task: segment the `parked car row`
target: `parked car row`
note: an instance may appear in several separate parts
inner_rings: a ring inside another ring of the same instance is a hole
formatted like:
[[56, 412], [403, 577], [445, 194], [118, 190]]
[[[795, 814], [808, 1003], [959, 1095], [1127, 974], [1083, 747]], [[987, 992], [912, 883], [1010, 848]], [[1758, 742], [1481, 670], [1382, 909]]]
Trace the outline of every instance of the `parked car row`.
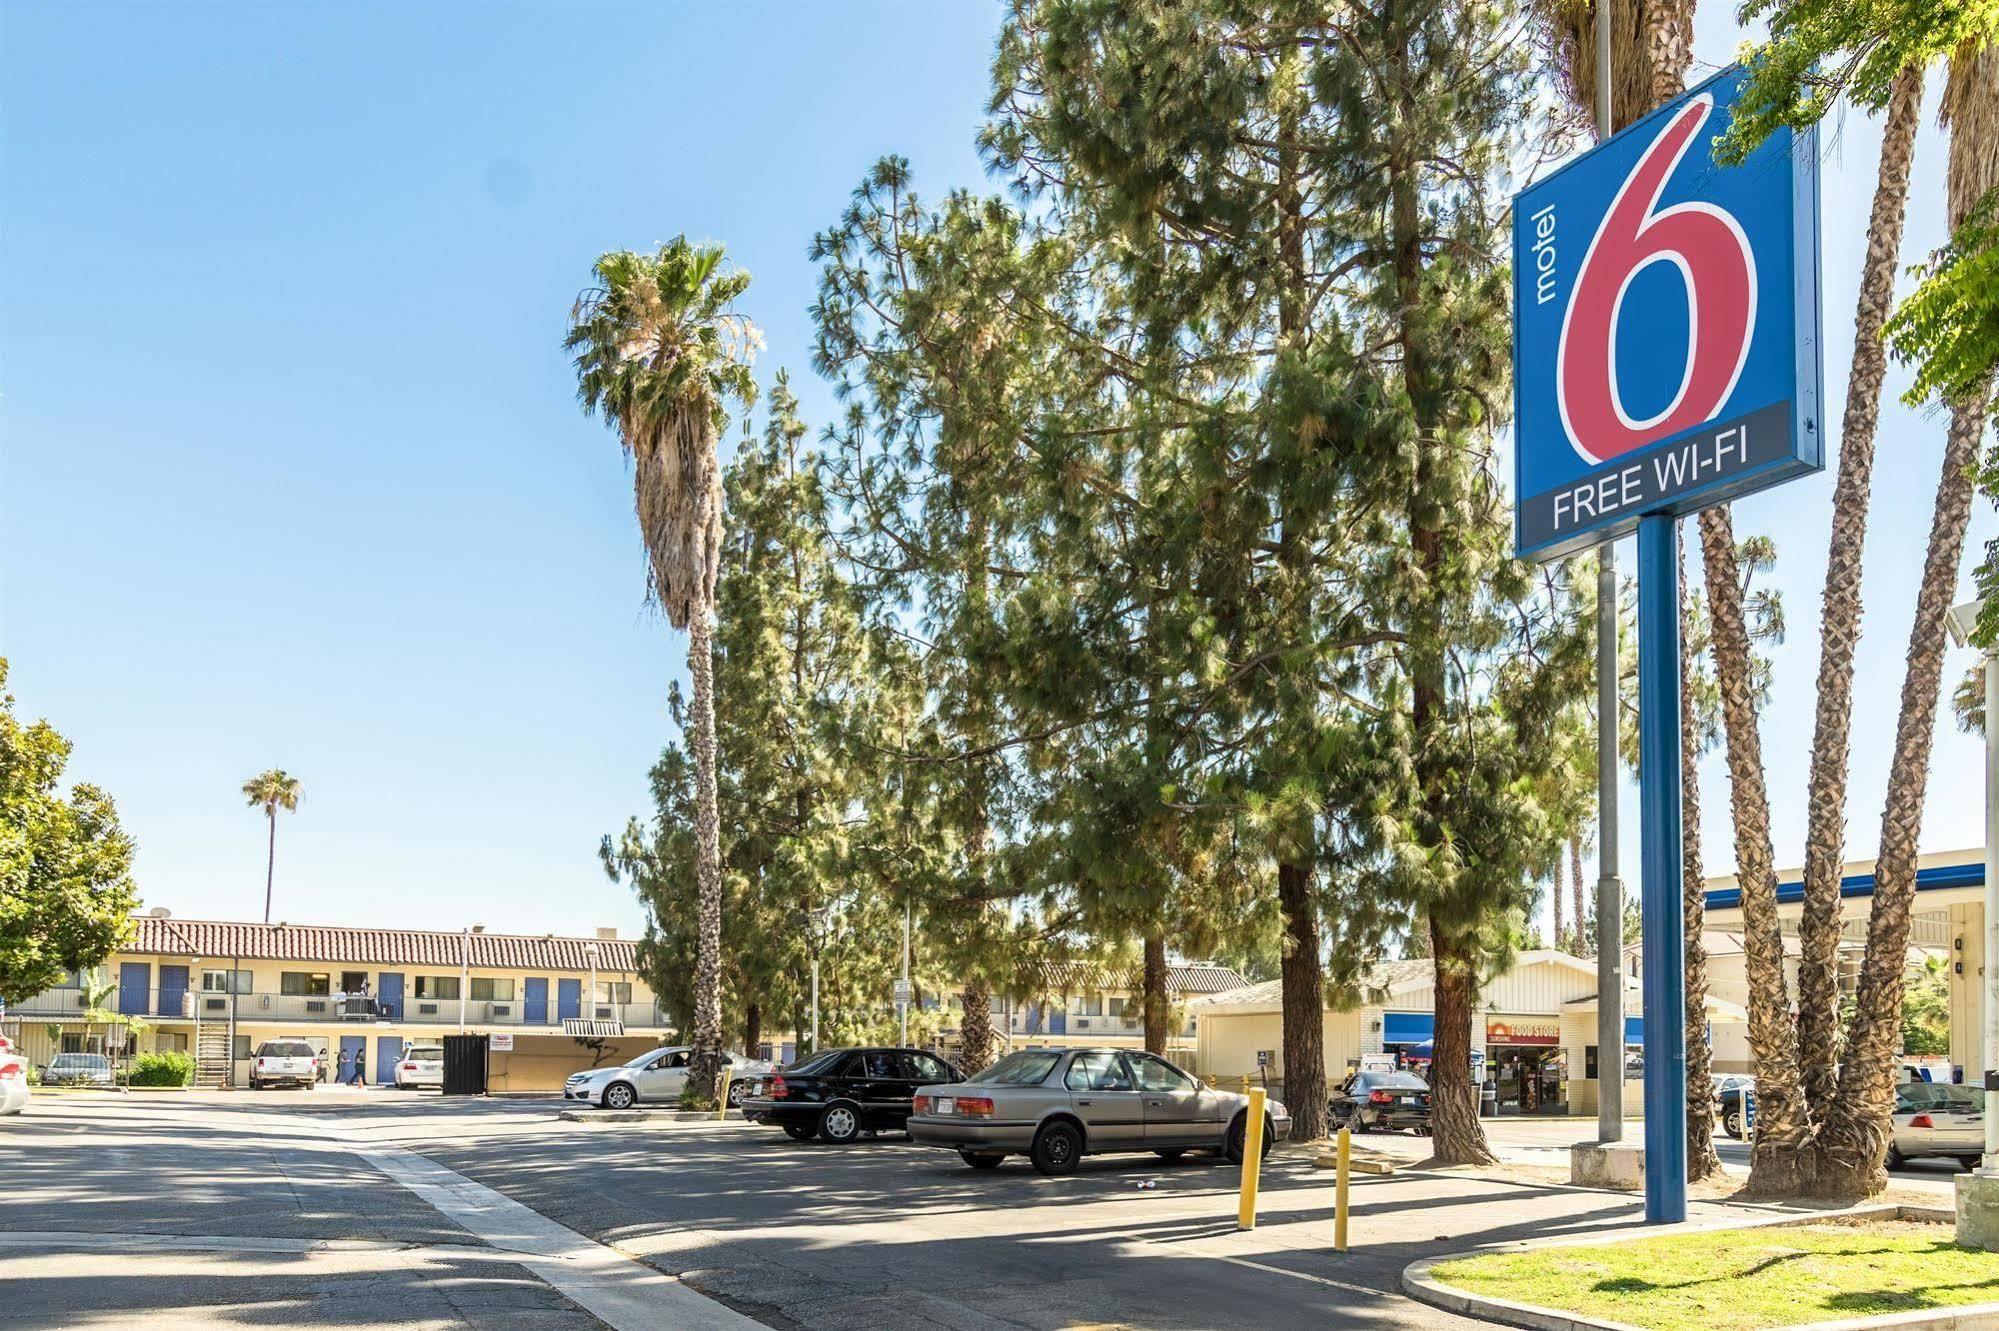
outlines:
[[[865, 1132], [904, 1129], [915, 1144], [956, 1151], [971, 1169], [994, 1170], [1011, 1155], [1025, 1156], [1044, 1175], [1068, 1174], [1090, 1154], [1148, 1151], [1173, 1160], [1192, 1150], [1208, 1150], [1239, 1164], [1245, 1152], [1248, 1096], [1206, 1087], [1176, 1066], [1152, 1054], [1111, 1048], [1031, 1048], [1015, 1051], [970, 1078], [928, 1051], [898, 1047], [832, 1049], [754, 1081], [743, 1107], [748, 1121], [777, 1126], [796, 1141], [852, 1142]], [[1266, 1104], [1263, 1151], [1288, 1135], [1291, 1119], [1281, 1102]]]

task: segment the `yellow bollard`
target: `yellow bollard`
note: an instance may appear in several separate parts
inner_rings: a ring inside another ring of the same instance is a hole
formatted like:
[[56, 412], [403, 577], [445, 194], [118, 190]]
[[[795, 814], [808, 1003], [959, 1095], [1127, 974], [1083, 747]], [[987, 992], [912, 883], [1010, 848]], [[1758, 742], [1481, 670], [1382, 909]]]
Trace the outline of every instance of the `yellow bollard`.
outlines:
[[732, 1076], [732, 1065], [724, 1064], [717, 1116], [717, 1121], [725, 1121], [728, 1108], [728, 1093]]
[[1238, 1219], [1238, 1230], [1254, 1230], [1256, 1223], [1256, 1207], [1263, 1139], [1266, 1093], [1262, 1088], [1249, 1091], [1249, 1102], [1245, 1127], [1244, 1154], [1241, 1168]]
[[1349, 1185], [1351, 1159], [1351, 1134], [1349, 1128], [1342, 1126], [1337, 1135], [1336, 1195], [1334, 1247], [1337, 1251], [1344, 1252], [1348, 1250]]
[[1250, 1076], [1246, 1073], [1241, 1075], [1241, 1093], [1246, 1095], [1250, 1093]]

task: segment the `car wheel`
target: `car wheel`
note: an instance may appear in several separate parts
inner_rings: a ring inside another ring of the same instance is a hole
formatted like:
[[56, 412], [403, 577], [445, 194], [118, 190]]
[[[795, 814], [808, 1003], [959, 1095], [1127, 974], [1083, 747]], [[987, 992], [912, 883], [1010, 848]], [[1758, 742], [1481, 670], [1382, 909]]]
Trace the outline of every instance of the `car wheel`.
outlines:
[[1419, 1137], [1429, 1137], [1431, 1134], [1431, 1127], [1427, 1124], [1417, 1124], [1412, 1127], [1413, 1134]]
[[860, 1136], [861, 1120], [858, 1112], [853, 1106], [843, 1103], [835, 1103], [822, 1112], [818, 1129], [820, 1137], [830, 1144], [841, 1145], [852, 1143]]
[[253, 1091], [259, 1091], [263, 1089], [263, 1083], [253, 1077], [249, 1082], [249, 1088]]
[[1982, 1155], [1959, 1156], [1959, 1162], [1967, 1173], [1975, 1171], [1984, 1163]]
[[1732, 1138], [1740, 1140], [1744, 1136], [1741, 1111], [1737, 1110], [1731, 1110], [1724, 1114], [1723, 1125], [1725, 1133]]
[[1186, 1148], [1161, 1148], [1155, 1149], [1154, 1154], [1164, 1161], [1177, 1161], [1186, 1154]]
[[960, 1155], [966, 1165], [976, 1170], [989, 1171], [996, 1169], [1003, 1163], [1004, 1155], [961, 1151]]
[[734, 1108], [740, 1108], [746, 1097], [745, 1083], [741, 1081], [731, 1081], [727, 1095], [728, 1104]]
[[815, 1135], [817, 1130], [815, 1126], [792, 1123], [785, 1123], [781, 1125], [784, 1132], [795, 1141], [810, 1141]]
[[616, 1082], [607, 1087], [603, 1095], [603, 1103], [605, 1107], [616, 1110], [630, 1109], [636, 1102], [635, 1089], [627, 1083]]
[[1030, 1158], [1036, 1170], [1045, 1176], [1065, 1175], [1074, 1171], [1079, 1162], [1082, 1151], [1082, 1136], [1073, 1125], [1063, 1122], [1053, 1122], [1043, 1126], [1034, 1138]]
[[[1245, 1155], [1246, 1114], [1236, 1116], [1227, 1133], [1225, 1154], [1230, 1164], [1242, 1165]], [[1267, 1158], [1272, 1148], [1274, 1132], [1267, 1119], [1262, 1140], [1260, 1158]]]
[[1884, 1162], [1884, 1168], [1892, 1170], [1899, 1170], [1905, 1166], [1906, 1158], [1896, 1146], [1891, 1143], [1887, 1150]]

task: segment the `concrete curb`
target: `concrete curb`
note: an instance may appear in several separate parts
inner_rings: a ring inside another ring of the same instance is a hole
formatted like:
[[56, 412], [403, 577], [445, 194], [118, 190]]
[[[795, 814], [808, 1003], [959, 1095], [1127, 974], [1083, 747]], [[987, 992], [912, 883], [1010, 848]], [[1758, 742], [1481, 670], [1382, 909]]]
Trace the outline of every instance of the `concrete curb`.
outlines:
[[713, 1111], [638, 1109], [619, 1110], [595, 1108], [569, 1108], [558, 1111], [557, 1119], [568, 1122], [610, 1124], [649, 1122], [699, 1123], [714, 1125], [730, 1123], [740, 1124], [744, 1122], [739, 1111], [730, 1111], [730, 1117], [718, 1119]]
[[[1865, 1219], [1946, 1222], [1955, 1218], [1938, 1208], [1892, 1204], [1864, 1204], [1846, 1209], [1682, 1226], [1661, 1230], [1626, 1230], [1603, 1236], [1517, 1242], [1419, 1259], [1403, 1269], [1400, 1283], [1404, 1292], [1414, 1299], [1456, 1314], [1536, 1331], [1645, 1331], [1631, 1325], [1477, 1294], [1441, 1283], [1430, 1274], [1435, 1265], [1490, 1254], [1596, 1246], [1667, 1234], [1703, 1233], [1727, 1230], [1790, 1227], [1840, 1220]], [[1999, 1303], [1985, 1303], [1833, 1321], [1794, 1324], [1791, 1331], [1999, 1331]]]

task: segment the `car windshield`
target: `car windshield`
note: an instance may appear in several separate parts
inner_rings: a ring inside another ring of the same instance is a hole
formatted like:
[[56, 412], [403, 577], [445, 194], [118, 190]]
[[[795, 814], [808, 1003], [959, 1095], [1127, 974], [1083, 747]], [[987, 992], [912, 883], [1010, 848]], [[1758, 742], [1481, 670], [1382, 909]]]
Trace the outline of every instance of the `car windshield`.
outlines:
[[1403, 1089], [1428, 1090], [1428, 1085], [1420, 1078], [1410, 1073], [1365, 1073], [1356, 1078], [1356, 1087], [1360, 1089], [1386, 1089], [1390, 1090]]
[[1061, 1058], [1061, 1053], [1054, 1051], [1022, 1050], [1009, 1055], [970, 1078], [969, 1082], [1004, 1085], [1037, 1085], [1045, 1081]]
[[260, 1046], [257, 1054], [261, 1057], [311, 1057], [313, 1053], [312, 1047], [302, 1041], [272, 1041]]

